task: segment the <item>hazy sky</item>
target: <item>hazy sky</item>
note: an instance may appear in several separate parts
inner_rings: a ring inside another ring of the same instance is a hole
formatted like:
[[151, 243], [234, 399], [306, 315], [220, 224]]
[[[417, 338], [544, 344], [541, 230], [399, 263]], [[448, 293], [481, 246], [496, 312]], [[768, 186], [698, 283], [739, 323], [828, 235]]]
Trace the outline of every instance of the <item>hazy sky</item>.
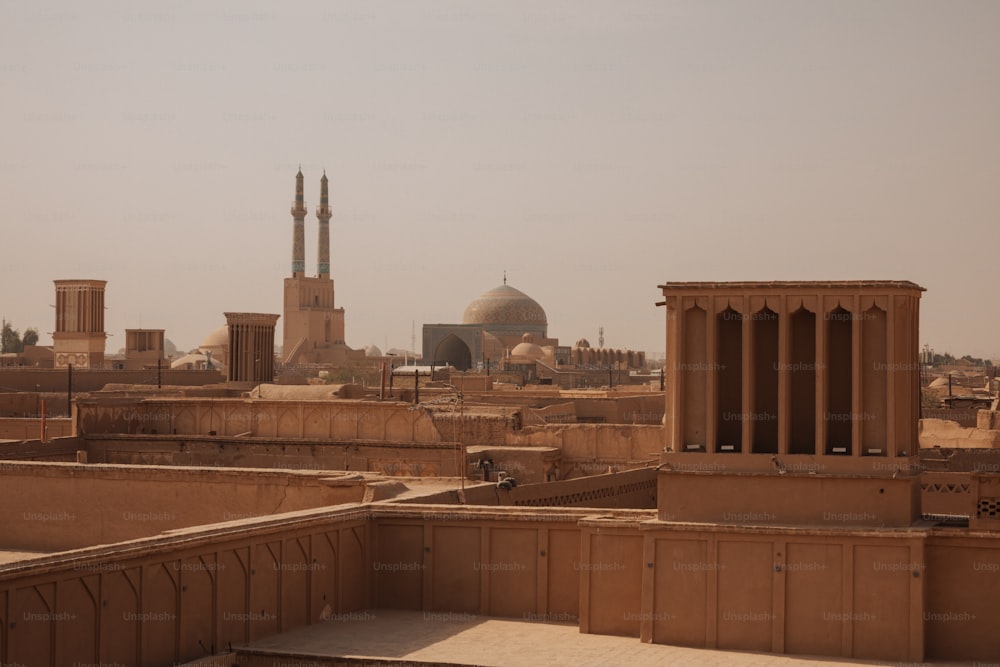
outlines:
[[567, 344], [605, 328], [607, 346], [663, 351], [665, 330], [657, 285], [669, 280], [907, 279], [925, 286], [920, 339], [940, 352], [1000, 357], [997, 266], [1000, 247], [1000, 2], [955, 0], [552, 2], [245, 2], [66, 2], [0, 5], [0, 313], [21, 329], [37, 325], [43, 345], [51, 342], [55, 278], [106, 279], [108, 352], [124, 346], [124, 328], [162, 328], [181, 349], [194, 347], [232, 311], [282, 312], [282, 280], [289, 275], [295, 171], [300, 163], [306, 177], [306, 273], [316, 273], [316, 205], [324, 167], [332, 185], [332, 271], [350, 346], [410, 347], [411, 323], [436, 322], [459, 322], [468, 301], [508, 279], [546, 308], [550, 334]]

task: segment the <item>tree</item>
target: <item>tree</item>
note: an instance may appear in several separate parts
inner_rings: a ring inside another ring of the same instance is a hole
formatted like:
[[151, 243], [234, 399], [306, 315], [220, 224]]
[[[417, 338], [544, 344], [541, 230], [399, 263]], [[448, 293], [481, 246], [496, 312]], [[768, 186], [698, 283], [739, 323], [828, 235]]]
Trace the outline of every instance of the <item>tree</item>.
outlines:
[[4, 320], [2, 326], [2, 332], [0, 332], [0, 353], [22, 353], [25, 345], [36, 345], [39, 337], [37, 329], [33, 327], [25, 330], [23, 338], [19, 330], [13, 328], [12, 324]]
[[22, 336], [22, 352], [23, 350], [23, 346], [32, 346], [37, 344], [39, 337], [38, 330], [32, 327], [25, 330]]
[[14, 329], [10, 323], [3, 321], [2, 333], [0, 331], [0, 353], [14, 353], [23, 351], [23, 345], [19, 331]]

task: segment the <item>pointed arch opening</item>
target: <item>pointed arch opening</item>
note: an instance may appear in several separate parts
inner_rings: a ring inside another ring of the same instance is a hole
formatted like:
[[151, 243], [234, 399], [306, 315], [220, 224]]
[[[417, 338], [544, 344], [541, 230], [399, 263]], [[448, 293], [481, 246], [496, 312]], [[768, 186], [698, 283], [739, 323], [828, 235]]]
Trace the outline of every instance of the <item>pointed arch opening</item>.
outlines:
[[450, 365], [459, 370], [468, 370], [472, 364], [472, 356], [471, 351], [467, 344], [459, 338], [453, 334], [450, 334], [439, 343], [435, 351], [433, 360], [435, 364], [442, 365]]

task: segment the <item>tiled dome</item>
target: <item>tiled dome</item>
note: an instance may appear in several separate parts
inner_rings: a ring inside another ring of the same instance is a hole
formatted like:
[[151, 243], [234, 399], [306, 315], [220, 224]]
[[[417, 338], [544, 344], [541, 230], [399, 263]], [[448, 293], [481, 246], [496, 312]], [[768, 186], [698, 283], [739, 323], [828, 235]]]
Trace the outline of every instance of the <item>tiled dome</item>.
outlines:
[[535, 300], [522, 292], [508, 285], [501, 285], [483, 294], [470, 302], [464, 311], [463, 324], [500, 325], [547, 325], [546, 313]]

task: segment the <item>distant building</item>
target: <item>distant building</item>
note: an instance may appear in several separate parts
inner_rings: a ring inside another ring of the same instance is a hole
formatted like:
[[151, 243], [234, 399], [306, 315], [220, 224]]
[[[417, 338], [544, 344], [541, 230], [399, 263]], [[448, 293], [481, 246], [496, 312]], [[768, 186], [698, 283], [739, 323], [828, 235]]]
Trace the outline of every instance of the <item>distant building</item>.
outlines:
[[104, 301], [106, 280], [55, 280], [56, 294], [56, 321], [53, 335], [54, 345], [54, 364], [56, 368], [64, 368], [70, 365], [79, 368], [103, 368], [107, 334], [104, 329]]
[[575, 367], [621, 365], [626, 369], [644, 367], [646, 355], [636, 351], [592, 349], [584, 338], [574, 348], [559, 345], [559, 339], [548, 335], [546, 313], [538, 302], [523, 292], [507, 284], [505, 276], [503, 284], [484, 293], [469, 303], [465, 310], [461, 324], [423, 324], [423, 360], [438, 365], [450, 365], [457, 369], [514, 367], [530, 379], [535, 379], [535, 366], [540, 363], [552, 369]]
[[124, 358], [124, 368], [128, 370], [135, 370], [169, 366], [166, 358], [164, 329], [126, 329], [126, 344]]
[[423, 329], [423, 360], [438, 365], [450, 365], [459, 370], [467, 370], [477, 364], [485, 365], [489, 362], [495, 366], [508, 356], [510, 351], [522, 343], [525, 335], [531, 336], [535, 345], [556, 348], [559, 340], [547, 336], [547, 317], [541, 306], [528, 295], [507, 284], [505, 279], [504, 284], [486, 292], [469, 303], [465, 310], [461, 324], [424, 324]]
[[300, 169], [296, 176], [296, 192], [291, 212], [293, 219], [293, 238], [291, 276], [284, 281], [283, 335], [282, 360], [284, 364], [338, 364], [350, 359], [365, 359], [365, 350], [353, 350], [346, 345], [344, 308], [336, 308], [334, 282], [330, 276], [330, 247], [329, 222], [332, 215], [329, 203], [328, 180], [324, 172], [321, 182], [320, 204], [315, 213], [319, 223], [317, 277], [305, 277], [305, 245], [304, 222], [307, 211], [304, 200], [303, 174]]

